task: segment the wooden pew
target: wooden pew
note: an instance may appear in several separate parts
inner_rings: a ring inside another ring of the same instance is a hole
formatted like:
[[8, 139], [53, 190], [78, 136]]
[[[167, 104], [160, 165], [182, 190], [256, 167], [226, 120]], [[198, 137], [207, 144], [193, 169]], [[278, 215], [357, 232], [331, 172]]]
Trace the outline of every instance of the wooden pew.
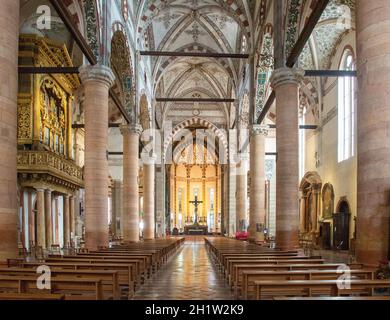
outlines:
[[[92, 270], [99, 271], [103, 270], [110, 271], [115, 271], [118, 273], [118, 277], [119, 285], [124, 288], [128, 290], [128, 296], [130, 299], [133, 295], [136, 287], [135, 282], [136, 275], [135, 277], [134, 265], [124, 264], [104, 264], [106, 263], [98, 264], [93, 264], [81, 262], [63, 262], [53, 263], [45, 262], [45, 265], [49, 266], [53, 270], [61, 269], [65, 270], [82, 271]], [[20, 265], [20, 267], [25, 268], [36, 268], [43, 264], [32, 262], [25, 262]]]
[[60, 293], [65, 294], [65, 300], [103, 300], [104, 297], [101, 279], [84, 279], [66, 278], [64, 277], [51, 279], [51, 290], [41, 290], [37, 288], [37, 280], [36, 276], [12, 276], [0, 275], [0, 290], [6, 293], [32, 293], [36, 292], [41, 293]]
[[261, 264], [263, 265], [267, 264], [272, 265], [285, 265], [300, 264], [309, 265], [316, 264], [316, 265], [325, 263], [323, 259], [274, 259], [270, 260], [258, 259], [229, 259], [227, 262], [227, 266], [226, 271], [227, 269], [226, 277], [230, 286], [232, 284], [234, 277], [234, 265], [257, 265]]
[[[50, 268], [51, 278], [61, 279], [62, 278], [89, 279], [100, 279], [102, 282], [103, 291], [106, 295], [111, 296], [113, 300], [118, 300], [121, 298], [121, 294], [118, 277], [118, 272], [113, 270], [80, 270], [58, 269]], [[24, 276], [33, 276], [37, 279], [42, 274], [37, 274], [36, 268], [0, 268], [0, 275], [13, 276], [17, 277]]]
[[[281, 264], [277, 265], [263, 264], [240, 264], [234, 265], [232, 278], [233, 278], [232, 286], [235, 289], [236, 284], [239, 284], [240, 278], [244, 271], [276, 271], [278, 272], [283, 271], [306, 270], [336, 270], [341, 267], [345, 266], [344, 264], [336, 263], [331, 263], [311, 264], [301, 263], [297, 264], [293, 263], [285, 265]], [[352, 269], [360, 269], [361, 266], [348, 265]]]
[[375, 288], [390, 288], [390, 280], [381, 280], [375, 279], [373, 280], [350, 280], [349, 283], [352, 289], [339, 289], [340, 281], [338, 280], [286, 280], [264, 281], [255, 281], [254, 283], [256, 290], [256, 300], [261, 300], [266, 291], [271, 298], [278, 295], [286, 295], [286, 293], [291, 296], [312, 296], [313, 291], [328, 292], [327, 295], [332, 296], [359, 294], [363, 294], [373, 296]]
[[108, 266], [115, 264], [122, 264], [132, 266], [134, 266], [135, 274], [135, 280], [136, 284], [140, 284], [142, 279], [141, 280], [141, 275], [145, 272], [145, 268], [143, 260], [137, 259], [110, 259], [88, 258], [82, 258], [84, 257], [76, 258], [69, 257], [63, 258], [50, 258], [46, 259], [44, 263], [60, 263], [67, 262], [72, 264], [79, 263], [88, 263], [92, 265], [100, 264], [104, 264]]
[[[251, 271], [243, 271], [241, 277], [241, 282], [235, 285], [235, 297], [239, 299], [239, 291], [241, 283], [241, 288], [242, 298], [246, 301], [250, 295], [250, 290], [253, 286], [255, 281], [266, 280], [321, 280], [325, 279], [330, 280], [337, 279], [343, 274], [337, 270], [317, 270], [309, 269], [307, 270], [283, 271], [265, 271], [261, 270]], [[367, 279], [374, 279], [374, 271], [366, 269], [356, 269], [348, 271], [352, 278]]]
[[36, 293], [32, 294], [26, 293], [0, 293], [0, 300], [63, 300], [65, 299], [65, 295], [61, 294], [50, 294]]

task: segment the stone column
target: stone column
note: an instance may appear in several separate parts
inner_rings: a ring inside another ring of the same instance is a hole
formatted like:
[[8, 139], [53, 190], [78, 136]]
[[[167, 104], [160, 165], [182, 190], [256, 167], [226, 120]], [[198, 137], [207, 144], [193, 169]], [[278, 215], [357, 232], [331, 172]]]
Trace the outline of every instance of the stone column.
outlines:
[[59, 200], [58, 195], [55, 195], [54, 199], [55, 201], [54, 200], [55, 207], [54, 205], [55, 211], [55, 244], [60, 245], [59, 230]]
[[143, 235], [145, 240], [149, 240], [155, 238], [155, 193], [155, 167], [154, 165], [155, 161], [155, 157], [148, 160], [150, 161], [145, 161], [143, 165], [144, 170], [144, 197], [143, 201], [144, 209], [144, 231]]
[[236, 232], [247, 231], [240, 228], [240, 224], [242, 221], [247, 222], [247, 175], [248, 169], [247, 171], [248, 154], [241, 154], [239, 163], [237, 165], [237, 169], [236, 174], [237, 172], [236, 180], [237, 178], [236, 197], [237, 200], [236, 205]]
[[123, 203], [122, 207], [123, 211], [123, 241], [138, 242], [139, 240], [139, 185], [138, 181], [139, 169], [139, 139], [142, 128], [138, 125], [122, 125], [120, 129], [123, 136]]
[[120, 229], [117, 228], [117, 222], [119, 219], [121, 225], [122, 222], [121, 220], [122, 212], [122, 199], [121, 195], [122, 191], [122, 181], [118, 180], [114, 180], [112, 194], [112, 231], [115, 236], [120, 236]]
[[17, 103], [18, 81], [18, 42], [19, 30], [17, 26], [19, 25], [19, 1], [9, 0], [0, 0], [0, 6], [1, 10], [0, 19], [0, 28], [2, 35], [2, 40], [0, 43], [0, 77], [2, 85], [0, 92], [0, 130], [1, 134], [0, 145], [0, 150], [1, 154], [0, 161], [0, 262], [4, 261], [8, 258], [15, 258], [18, 254], [18, 242], [17, 225], [18, 221], [17, 206], [17, 166], [16, 162], [17, 154]]
[[73, 195], [69, 197], [69, 237], [71, 243], [72, 241], [75, 246], [75, 244], [74, 240], [75, 234], [75, 198]]
[[356, 227], [357, 239], [356, 248], [357, 260], [368, 265], [378, 265], [379, 260], [388, 260], [390, 252], [389, 246], [390, 184], [390, 140], [389, 136], [390, 120], [390, 101], [389, 97], [390, 75], [390, 39], [388, 35], [390, 28], [390, 2], [381, 0], [371, 0], [369, 1], [359, 1], [356, 6], [357, 22], [357, 33], [358, 81], [359, 85], [357, 115], [358, 120], [357, 131], [357, 216]]
[[43, 189], [37, 189], [37, 200], [36, 198], [37, 213], [36, 218], [37, 216], [37, 233], [36, 246], [41, 246], [42, 248], [46, 248], [45, 226], [45, 190]]
[[52, 216], [52, 190], [46, 188], [45, 193], [45, 223], [46, 243], [46, 248], [50, 249], [52, 244], [53, 244], [53, 234], [52, 227], [53, 229]]
[[293, 248], [299, 245], [298, 233], [299, 231], [299, 196], [298, 192], [299, 186], [299, 159], [298, 118], [299, 94], [299, 85], [304, 73], [302, 70], [296, 69], [282, 68], [274, 71], [271, 79], [271, 83], [276, 95], [276, 136], [277, 152], [276, 175], [276, 246], [284, 248]]
[[64, 247], [69, 247], [70, 241], [70, 196], [68, 195], [64, 195], [63, 197], [64, 201], [63, 216], [63, 231]]
[[250, 141], [250, 206], [249, 229], [249, 240], [264, 241], [264, 233], [261, 232], [257, 233], [256, 225], [259, 224], [265, 227], [265, 150], [265, 136], [268, 132], [265, 128], [259, 125], [254, 125], [252, 128], [252, 133]]
[[28, 192], [28, 231], [29, 247], [35, 243], [35, 217], [33, 205], [32, 196], [32, 191], [31, 188]]
[[110, 68], [101, 65], [85, 66], [80, 68], [80, 77], [84, 86], [85, 102], [84, 100], [85, 116], [85, 169], [84, 173], [85, 187], [85, 246], [89, 249], [96, 249], [100, 246], [108, 246], [108, 223], [107, 219], [108, 205], [108, 173], [107, 150], [108, 122], [108, 107], [109, 89], [112, 85], [115, 77]]

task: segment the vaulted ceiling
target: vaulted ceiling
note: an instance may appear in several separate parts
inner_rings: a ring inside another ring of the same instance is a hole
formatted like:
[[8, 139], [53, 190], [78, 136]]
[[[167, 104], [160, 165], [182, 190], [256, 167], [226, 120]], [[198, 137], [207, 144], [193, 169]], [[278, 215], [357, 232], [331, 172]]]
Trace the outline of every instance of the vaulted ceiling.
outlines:
[[[161, 51], [184, 51], [229, 53], [248, 52], [250, 44], [250, 25], [251, 21], [247, 1], [197, 0], [181, 0], [169, 1], [156, 0], [147, 2], [143, 9], [138, 29], [140, 45], [144, 50]], [[150, 59], [154, 88], [156, 97], [234, 98], [239, 79], [238, 75], [243, 63], [239, 60], [216, 58], [183, 57], [155, 57]], [[159, 103], [156, 107], [157, 121], [172, 120], [175, 124], [192, 117], [196, 116], [209, 120], [219, 126], [227, 126], [232, 105], [228, 104], [195, 103]]]

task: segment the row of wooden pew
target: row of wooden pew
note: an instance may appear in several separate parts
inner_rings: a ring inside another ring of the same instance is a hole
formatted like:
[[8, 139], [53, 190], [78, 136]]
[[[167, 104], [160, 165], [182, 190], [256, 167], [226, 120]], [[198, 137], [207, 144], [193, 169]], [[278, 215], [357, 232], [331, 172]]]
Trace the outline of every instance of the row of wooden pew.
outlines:
[[[233, 291], [236, 299], [255, 299], [259, 300], [268, 299], [295, 299], [303, 297], [310, 298], [316, 297], [320, 299], [347, 296], [351, 299], [369, 296], [373, 297], [376, 289], [390, 289], [390, 280], [375, 280], [375, 269], [367, 268], [360, 264], [352, 264], [346, 265], [338, 263], [327, 263], [319, 256], [306, 256], [299, 250], [288, 250], [272, 249], [249, 243], [221, 237], [205, 238], [206, 246], [211, 256]], [[383, 296], [377, 299], [390, 299], [390, 297]]]
[[[88, 251], [71, 255], [50, 255], [41, 261], [26, 259], [9, 259], [7, 266], [0, 267], [0, 300], [34, 299], [49, 300], [82, 300], [131, 299], [137, 289], [141, 286], [143, 282], [161, 267], [167, 260], [184, 243], [184, 238], [172, 238], [162, 239], [116, 245], [109, 248], [101, 248], [95, 251]], [[50, 270], [50, 278], [45, 272]]]

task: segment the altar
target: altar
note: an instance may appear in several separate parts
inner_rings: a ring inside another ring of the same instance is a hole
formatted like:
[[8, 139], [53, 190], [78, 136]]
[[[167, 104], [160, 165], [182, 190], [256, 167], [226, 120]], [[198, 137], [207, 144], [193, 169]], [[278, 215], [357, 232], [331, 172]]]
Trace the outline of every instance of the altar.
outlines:
[[184, 227], [184, 233], [187, 235], [207, 235], [208, 231], [208, 227], [207, 226], [196, 224], [192, 224], [194, 225], [188, 225]]
[[194, 223], [190, 225], [186, 225], [184, 228], [184, 233], [187, 235], [207, 235], [208, 231], [208, 226], [199, 224], [198, 219], [198, 205], [203, 201], [199, 201], [197, 196], [195, 196], [195, 200], [189, 202], [195, 206], [195, 221]]

